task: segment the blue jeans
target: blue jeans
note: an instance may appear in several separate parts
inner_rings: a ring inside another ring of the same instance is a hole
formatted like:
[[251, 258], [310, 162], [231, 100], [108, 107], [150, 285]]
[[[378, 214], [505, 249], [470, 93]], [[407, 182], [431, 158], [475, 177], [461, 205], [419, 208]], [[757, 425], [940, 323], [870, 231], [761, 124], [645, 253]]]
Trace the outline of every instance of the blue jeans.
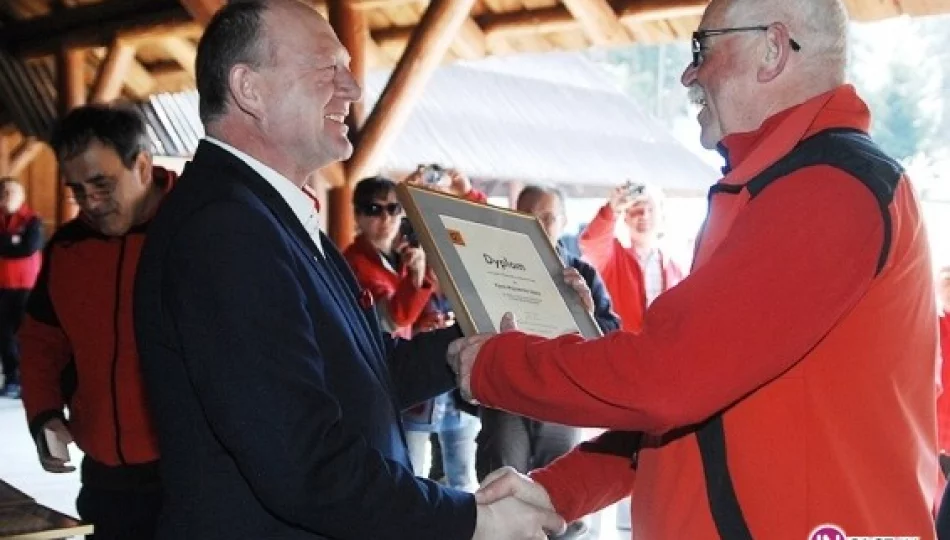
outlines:
[[[449, 412], [448, 415], [458, 415], [458, 422], [447, 422], [448, 426], [437, 431], [442, 452], [442, 459], [448, 485], [453, 488], [474, 492], [477, 488], [477, 482], [475, 468], [476, 437], [481, 428], [480, 420], [476, 417], [460, 411]], [[406, 431], [410, 459], [415, 475], [425, 477], [429, 474], [427, 459], [431, 454], [428, 442], [431, 431], [419, 431]]]

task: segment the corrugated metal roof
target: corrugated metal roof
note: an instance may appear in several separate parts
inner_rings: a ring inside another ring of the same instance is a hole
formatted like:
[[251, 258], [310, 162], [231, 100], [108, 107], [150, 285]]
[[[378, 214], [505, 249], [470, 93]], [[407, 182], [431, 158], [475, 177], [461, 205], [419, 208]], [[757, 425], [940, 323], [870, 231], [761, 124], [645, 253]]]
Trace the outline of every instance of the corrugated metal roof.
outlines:
[[[437, 70], [399, 137], [386, 154], [385, 168], [404, 171], [414, 169], [417, 164], [433, 162], [455, 166], [474, 177], [573, 184], [614, 185], [626, 178], [648, 179], [669, 189], [704, 190], [718, 178], [718, 172], [678, 142], [663, 126], [618, 89], [600, 67], [578, 53], [547, 53], [493, 59], [443, 67]], [[374, 74], [367, 79], [366, 101], [375, 103], [389, 75]]]
[[23, 60], [10, 55], [0, 49], [0, 103], [4, 116], [15, 124], [24, 135], [46, 139], [57, 115], [55, 69], [51, 60]]
[[139, 110], [147, 120], [150, 138], [152, 142], [154, 152], [158, 155], [177, 157], [188, 157], [192, 155], [204, 133], [203, 127], [199, 119], [197, 90], [173, 94], [156, 94], [150, 97], [148, 101], [136, 104]]
[[[57, 118], [58, 107], [55, 68], [52, 59], [23, 60], [0, 50], [0, 113], [5, 121], [12, 122], [24, 135], [48, 140]], [[198, 117], [198, 96], [194, 91], [180, 94], [161, 94], [150, 97], [148, 101], [131, 104], [146, 117], [153, 152], [160, 155], [182, 157], [191, 156], [204, 132]]]

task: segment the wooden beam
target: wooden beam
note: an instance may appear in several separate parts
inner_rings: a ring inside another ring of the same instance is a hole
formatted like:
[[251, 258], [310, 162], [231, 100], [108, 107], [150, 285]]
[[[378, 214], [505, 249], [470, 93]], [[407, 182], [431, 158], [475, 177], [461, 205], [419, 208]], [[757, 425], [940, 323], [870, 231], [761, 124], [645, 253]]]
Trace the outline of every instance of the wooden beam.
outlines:
[[676, 18], [701, 16], [708, 4], [708, 0], [627, 0], [619, 11], [620, 18], [625, 22], [631, 22], [635, 21], [642, 22]]
[[351, 0], [351, 5], [357, 9], [365, 11], [374, 9], [398, 7], [410, 3], [417, 3], [417, 0]]
[[119, 97], [125, 79], [130, 70], [132, 64], [135, 60], [136, 49], [128, 43], [117, 39], [113, 43], [99, 68], [96, 80], [91, 91], [89, 101], [93, 103], [107, 103]]
[[569, 11], [562, 5], [552, 6], [552, 7], [501, 13], [491, 13], [480, 16], [475, 19], [487, 35], [492, 37], [525, 34], [550, 33], [576, 29], [578, 25], [577, 21]]
[[[328, 4], [328, 17], [342, 44], [350, 54], [350, 69], [359, 87], [364, 88], [368, 62], [367, 45], [371, 40], [365, 14], [359, 11], [348, 0], [331, 0]], [[343, 182], [329, 191], [328, 196], [329, 213], [327, 222], [329, 236], [338, 248], [344, 249], [351, 244], [355, 236], [356, 228], [355, 217], [352, 202], [353, 186], [359, 179], [352, 167], [352, 162], [348, 161], [336, 172], [341, 174]], [[364, 102], [361, 100], [351, 104], [347, 121], [351, 141], [355, 140], [366, 116]]]
[[86, 104], [85, 57], [85, 51], [81, 49], [67, 49], [60, 51], [56, 58], [57, 62], [58, 93], [60, 101], [59, 106], [60, 113], [64, 114], [73, 108]]
[[10, 176], [10, 170], [11, 154], [9, 137], [5, 136], [0, 136], [0, 177], [5, 177]]
[[[74, 108], [85, 104], [86, 98], [84, 74], [85, 68], [85, 51], [78, 49], [66, 49], [58, 51], [57, 58], [57, 67], [58, 89], [60, 116], [64, 115]], [[60, 225], [74, 218], [78, 212], [78, 207], [70, 192], [57, 174], [56, 179], [56, 226]]]
[[161, 45], [168, 55], [173, 59], [194, 79], [196, 75], [196, 67], [195, 63], [197, 51], [196, 46], [188, 40], [180, 37], [169, 37], [161, 40]]
[[10, 161], [8, 172], [8, 176], [19, 176], [33, 160], [37, 157], [44, 147], [44, 143], [33, 137], [29, 137], [22, 142], [14, 153]]
[[149, 27], [133, 28], [125, 30], [120, 30], [116, 35], [118, 38], [137, 46], [143, 43], [149, 43], [171, 37], [175, 37], [185, 39], [199, 39], [203, 32], [203, 27], [193, 21], [187, 22], [171, 22], [153, 25]]
[[55, 53], [63, 48], [106, 46], [118, 36], [129, 41], [139, 33], [165, 33], [185, 24], [194, 24], [190, 14], [175, 0], [110, 0], [103, 2], [70, 9], [66, 13], [59, 12], [19, 22], [4, 29], [0, 37], [0, 44], [13, 53], [23, 56], [38, 56]]
[[352, 172], [347, 174], [348, 181], [366, 176], [377, 168], [387, 148], [408, 119], [412, 107], [422, 92], [426, 83], [444, 56], [466, 18], [468, 18], [475, 0], [432, 0], [422, 17], [402, 57], [399, 61], [359, 137], [350, 165]]
[[214, 14], [225, 4], [225, 0], [180, 0], [181, 3], [197, 23], [203, 26], [207, 26]]
[[590, 41], [595, 45], [611, 45], [629, 42], [629, 36], [626, 29], [621, 23], [617, 14], [606, 0], [561, 0], [562, 3], [577, 21]]
[[[577, 29], [581, 23], [564, 4], [550, 7], [501, 13], [489, 13], [475, 18], [488, 37], [561, 32]], [[624, 23], [641, 22], [680, 17], [701, 15], [707, 4], [707, 0], [627, 0], [617, 9], [616, 16]], [[572, 0], [561, 0], [566, 4]]]
[[[133, 97], [137, 99], [145, 99], [157, 90], [159, 86], [157, 78], [137, 60], [133, 59], [123, 82], [124, 89]], [[90, 54], [97, 66], [103, 63], [107, 55], [107, 49], [103, 48], [94, 48], [90, 50]], [[95, 79], [95, 75], [93, 78], [89, 83], [94, 85]], [[177, 70], [177, 64], [175, 64]]]
[[466, 17], [463, 21], [460, 27], [455, 42], [451, 45], [451, 49], [458, 57], [468, 59], [478, 59], [487, 55], [489, 49], [486, 36], [479, 25], [470, 17]]
[[[319, 170], [320, 176], [330, 189], [341, 187], [346, 185], [344, 168], [342, 162], [334, 162]], [[328, 209], [328, 212], [335, 212], [336, 208], [332, 206]]]

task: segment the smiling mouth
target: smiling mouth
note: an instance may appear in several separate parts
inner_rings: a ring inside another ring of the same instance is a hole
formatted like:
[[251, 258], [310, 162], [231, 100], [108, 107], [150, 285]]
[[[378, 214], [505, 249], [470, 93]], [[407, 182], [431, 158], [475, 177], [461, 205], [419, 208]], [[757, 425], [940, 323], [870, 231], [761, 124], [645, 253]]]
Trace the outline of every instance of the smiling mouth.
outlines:
[[330, 120], [341, 124], [345, 123], [346, 114], [326, 114], [325, 118]]

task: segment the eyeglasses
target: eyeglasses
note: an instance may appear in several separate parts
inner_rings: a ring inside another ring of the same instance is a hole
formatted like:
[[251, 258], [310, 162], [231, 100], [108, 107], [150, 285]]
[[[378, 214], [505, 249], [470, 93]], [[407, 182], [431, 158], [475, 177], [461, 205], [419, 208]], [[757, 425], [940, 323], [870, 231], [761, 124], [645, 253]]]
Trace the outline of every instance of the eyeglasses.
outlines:
[[[763, 32], [768, 30], [771, 25], [761, 25], [757, 26], [738, 27], [701, 30], [692, 33], [692, 66], [697, 67], [701, 64], [703, 59], [702, 54], [706, 48], [703, 44], [704, 39], [714, 36], [742, 32]], [[789, 38], [789, 43], [793, 51], [798, 51], [802, 48], [796, 40]]]
[[393, 202], [385, 204], [373, 203], [362, 205], [359, 209], [360, 213], [372, 217], [380, 217], [384, 212], [389, 214], [391, 216], [395, 216], [401, 214], [403, 210], [402, 204]]
[[72, 194], [75, 201], [80, 204], [87, 201], [100, 202], [104, 201], [110, 198], [117, 186], [116, 181], [101, 183], [91, 185], [92, 189], [87, 190], [85, 185], [67, 184]]

